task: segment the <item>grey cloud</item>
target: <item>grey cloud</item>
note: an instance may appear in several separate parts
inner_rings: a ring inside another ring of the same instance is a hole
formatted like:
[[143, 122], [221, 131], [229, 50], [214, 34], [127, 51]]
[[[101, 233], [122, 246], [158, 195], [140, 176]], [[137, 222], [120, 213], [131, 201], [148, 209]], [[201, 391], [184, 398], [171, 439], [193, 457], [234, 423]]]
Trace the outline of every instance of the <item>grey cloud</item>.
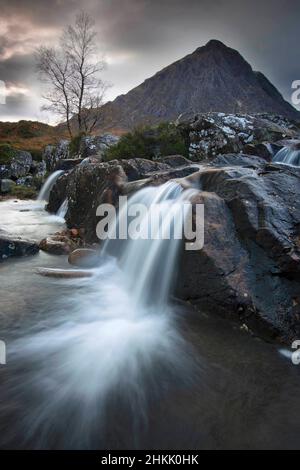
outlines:
[[[105, 79], [116, 85], [109, 91], [109, 98], [127, 91], [163, 67], [189, 53], [212, 38], [216, 38], [239, 50], [254, 68], [265, 73], [289, 100], [291, 92], [290, 87], [293, 80], [300, 79], [298, 44], [298, 20], [300, 12], [300, 2], [295, 0], [255, 0], [250, 1], [226, 0], [142, 0], [55, 0], [50, 2], [42, 0], [0, 0], [2, 19], [9, 27], [6, 35], [0, 39], [0, 56], [3, 51], [15, 51], [9, 59], [0, 61], [0, 79], [22, 83], [30, 86], [35, 104], [28, 109], [37, 109], [41, 103], [40, 86], [34, 73], [34, 62], [31, 48], [39, 42], [57, 39], [62, 28], [71, 21], [77, 11], [82, 8], [91, 13], [95, 20], [99, 35], [99, 51], [106, 51], [110, 65], [105, 73]], [[22, 40], [26, 51], [22, 52]]]

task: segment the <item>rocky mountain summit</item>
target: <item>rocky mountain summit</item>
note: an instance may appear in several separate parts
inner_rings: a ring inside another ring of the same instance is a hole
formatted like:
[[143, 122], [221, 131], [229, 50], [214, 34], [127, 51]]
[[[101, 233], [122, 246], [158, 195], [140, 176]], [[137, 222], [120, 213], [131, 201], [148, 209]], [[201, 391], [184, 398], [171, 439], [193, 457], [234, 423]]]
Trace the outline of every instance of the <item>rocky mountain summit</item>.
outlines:
[[104, 105], [102, 109], [103, 113], [98, 129], [102, 131], [120, 131], [129, 130], [138, 125], [174, 120], [183, 113], [196, 113], [219, 112], [241, 114], [272, 113], [300, 121], [300, 113], [282, 98], [279, 92], [262, 73], [253, 71], [251, 65], [235, 50], [228, 47], [218, 40], [211, 40], [204, 46], [197, 49], [192, 53], [168, 66], [126, 94], [118, 96], [115, 100]]

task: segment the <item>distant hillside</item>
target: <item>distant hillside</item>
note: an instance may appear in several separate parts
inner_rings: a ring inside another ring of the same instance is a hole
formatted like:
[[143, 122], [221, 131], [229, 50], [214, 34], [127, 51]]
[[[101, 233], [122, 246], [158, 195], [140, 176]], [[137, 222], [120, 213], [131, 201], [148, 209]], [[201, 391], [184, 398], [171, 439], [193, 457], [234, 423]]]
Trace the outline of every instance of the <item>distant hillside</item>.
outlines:
[[7, 143], [18, 149], [32, 151], [33, 153], [39, 151], [47, 145], [56, 143], [61, 139], [67, 136], [66, 130], [35, 121], [28, 121], [22, 120], [16, 123], [8, 122], [0, 122], [0, 143]]
[[218, 40], [212, 40], [204, 46], [197, 49], [191, 54], [165, 68], [126, 94], [119, 97], [103, 106], [103, 116], [99, 126], [99, 130], [109, 131], [113, 130], [118, 132], [130, 129], [140, 124], [145, 124], [176, 119], [181, 114], [187, 112], [197, 113], [204, 112], [249, 113], [249, 114], [269, 112], [300, 121], [300, 113], [287, 102], [283, 98], [279, 92], [262, 73], [253, 71], [249, 63], [235, 50], [228, 47]]

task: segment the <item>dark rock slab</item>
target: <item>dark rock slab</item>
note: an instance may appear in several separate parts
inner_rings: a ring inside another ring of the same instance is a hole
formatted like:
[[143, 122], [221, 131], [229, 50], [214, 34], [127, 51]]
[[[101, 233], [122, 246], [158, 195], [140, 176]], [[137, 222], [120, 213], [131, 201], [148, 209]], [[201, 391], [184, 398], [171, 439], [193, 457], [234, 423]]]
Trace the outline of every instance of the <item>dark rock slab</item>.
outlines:
[[5, 260], [11, 257], [17, 257], [28, 256], [36, 254], [39, 250], [38, 244], [32, 241], [26, 240], [19, 238], [15, 238], [1, 233], [0, 238], [0, 262]]

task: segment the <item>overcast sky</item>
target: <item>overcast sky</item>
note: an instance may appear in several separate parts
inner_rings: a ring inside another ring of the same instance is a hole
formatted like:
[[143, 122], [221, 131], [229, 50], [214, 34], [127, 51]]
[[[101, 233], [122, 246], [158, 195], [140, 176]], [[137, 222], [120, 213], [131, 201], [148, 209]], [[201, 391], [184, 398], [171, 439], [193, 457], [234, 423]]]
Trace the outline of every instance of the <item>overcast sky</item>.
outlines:
[[104, 79], [113, 84], [107, 95], [107, 99], [112, 99], [121, 93], [125, 93], [165, 66], [186, 55], [213, 38], [218, 39], [239, 51], [254, 69], [262, 71], [279, 89], [284, 95], [290, 101], [292, 81], [300, 79], [300, 57], [299, 36], [300, 0], [84, 0], [0, 0], [0, 79], [6, 83], [7, 101], [6, 105], [0, 104], [0, 120], [35, 119], [53, 122], [53, 118], [40, 110], [42, 104], [41, 89], [35, 71], [34, 50], [39, 44], [54, 45], [64, 27], [74, 20], [74, 15], [82, 8], [95, 18], [98, 35], [99, 52], [104, 53], [107, 60], [107, 69], [104, 73]]

